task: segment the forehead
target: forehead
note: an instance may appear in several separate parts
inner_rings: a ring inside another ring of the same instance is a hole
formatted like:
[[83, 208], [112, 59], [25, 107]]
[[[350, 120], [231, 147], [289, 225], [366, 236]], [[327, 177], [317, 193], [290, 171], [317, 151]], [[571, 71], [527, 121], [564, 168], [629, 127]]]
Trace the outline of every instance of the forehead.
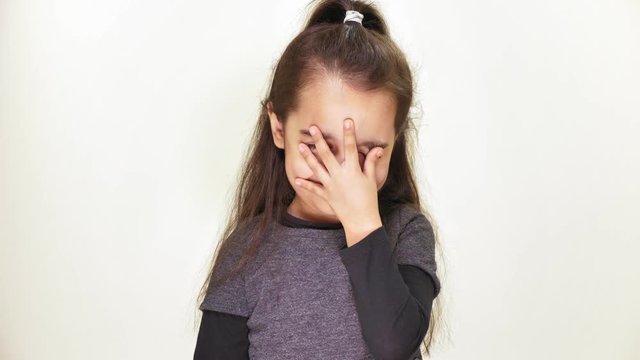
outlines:
[[344, 119], [349, 118], [354, 120], [357, 140], [380, 141], [389, 141], [394, 138], [394, 123], [396, 108], [396, 103], [392, 94], [385, 90], [362, 91], [351, 86], [340, 78], [332, 75], [324, 75], [317, 78], [300, 92], [297, 109], [290, 114], [287, 124], [296, 134], [302, 129], [307, 129], [311, 124], [319, 127], [323, 134], [329, 134], [338, 139], [342, 138], [342, 127]]

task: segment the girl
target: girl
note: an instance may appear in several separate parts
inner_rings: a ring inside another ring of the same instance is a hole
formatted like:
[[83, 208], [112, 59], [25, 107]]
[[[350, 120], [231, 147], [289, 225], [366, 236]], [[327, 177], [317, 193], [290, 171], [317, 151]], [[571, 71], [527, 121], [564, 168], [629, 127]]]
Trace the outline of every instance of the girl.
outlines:
[[[412, 126], [408, 117], [413, 97], [412, 74], [403, 53], [391, 39], [385, 22], [376, 7], [359, 1], [325, 0], [316, 4], [302, 32], [290, 42], [278, 63], [253, 136], [252, 147], [244, 165], [231, 215], [199, 298], [199, 308], [203, 313], [193, 359], [422, 359], [420, 345], [429, 328], [434, 329], [432, 303], [441, 290], [435, 259], [435, 232], [421, 207], [412, 165], [408, 131]], [[432, 330], [426, 348], [429, 355]]]

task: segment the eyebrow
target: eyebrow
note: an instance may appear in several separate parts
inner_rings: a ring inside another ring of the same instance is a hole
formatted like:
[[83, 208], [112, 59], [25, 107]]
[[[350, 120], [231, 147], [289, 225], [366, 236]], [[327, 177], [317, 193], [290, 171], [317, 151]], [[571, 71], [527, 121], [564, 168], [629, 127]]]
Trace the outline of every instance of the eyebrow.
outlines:
[[[388, 143], [384, 142], [372, 141], [365, 141], [358, 144], [356, 145], [359, 146], [363, 146], [369, 149], [369, 150], [375, 147], [380, 147], [384, 149], [388, 146]], [[335, 140], [335, 137], [333, 135], [326, 133], [322, 133], [324, 139], [331, 141]], [[311, 137], [311, 135], [307, 129], [301, 129], [299, 134]]]

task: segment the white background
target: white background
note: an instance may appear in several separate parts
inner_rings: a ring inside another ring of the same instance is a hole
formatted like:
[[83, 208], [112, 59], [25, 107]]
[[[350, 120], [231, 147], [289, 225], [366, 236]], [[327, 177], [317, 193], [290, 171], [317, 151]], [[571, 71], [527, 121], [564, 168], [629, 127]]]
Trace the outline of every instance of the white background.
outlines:
[[[277, 57], [303, 24], [306, 1], [255, 1], [251, 2], [127, 0], [0, 0], [0, 359], [191, 359], [196, 337], [196, 296], [223, 219], [235, 175]], [[434, 347], [435, 359], [640, 359], [640, 230], [640, 2], [636, 0], [446, 1], [378, 1], [394, 36], [414, 67], [423, 114], [420, 124], [419, 174], [425, 197], [438, 223], [446, 264], [443, 293], [450, 339]]]

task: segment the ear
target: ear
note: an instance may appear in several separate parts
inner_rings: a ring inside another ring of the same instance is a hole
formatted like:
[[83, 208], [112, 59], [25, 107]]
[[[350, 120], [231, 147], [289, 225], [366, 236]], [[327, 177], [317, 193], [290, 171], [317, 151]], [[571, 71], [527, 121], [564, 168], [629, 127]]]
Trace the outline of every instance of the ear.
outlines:
[[271, 102], [269, 101], [267, 105], [267, 109], [274, 143], [279, 149], [284, 149], [285, 145], [284, 130], [284, 124], [278, 119], [276, 115], [273, 111], [273, 107]]

